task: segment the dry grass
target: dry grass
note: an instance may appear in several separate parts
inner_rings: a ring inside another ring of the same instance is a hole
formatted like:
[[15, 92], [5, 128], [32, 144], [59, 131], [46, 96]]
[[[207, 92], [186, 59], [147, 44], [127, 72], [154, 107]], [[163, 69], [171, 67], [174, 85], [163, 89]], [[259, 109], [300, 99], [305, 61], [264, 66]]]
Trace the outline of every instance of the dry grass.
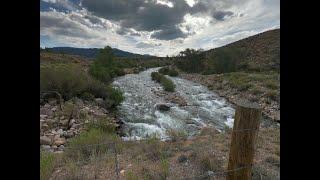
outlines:
[[[176, 179], [198, 177], [211, 171], [218, 172], [226, 170], [227, 166], [231, 131], [224, 133], [220, 133], [211, 128], [207, 128], [202, 131], [200, 135], [191, 139], [180, 139], [173, 141], [163, 142], [154, 137], [147, 140], [125, 142], [115, 138], [103, 138], [105, 140], [116, 144], [118, 154], [117, 158], [119, 167], [119, 173], [120, 179], [127, 179], [131, 180], [140, 179]], [[67, 160], [56, 168], [52, 176], [58, 179], [84, 179], [110, 179], [116, 176], [116, 166], [115, 155], [112, 150], [102, 153], [94, 153], [95, 151], [88, 151], [89, 155], [87, 159], [83, 161], [72, 158], [68, 155]], [[254, 177], [258, 177], [262, 176], [265, 178], [277, 179], [279, 172], [279, 165], [275, 165], [279, 162], [280, 141], [279, 138], [279, 129], [260, 129], [257, 144], [257, 152], [254, 161], [255, 165], [253, 169]], [[223, 176], [215, 177], [215, 179], [224, 178]]]

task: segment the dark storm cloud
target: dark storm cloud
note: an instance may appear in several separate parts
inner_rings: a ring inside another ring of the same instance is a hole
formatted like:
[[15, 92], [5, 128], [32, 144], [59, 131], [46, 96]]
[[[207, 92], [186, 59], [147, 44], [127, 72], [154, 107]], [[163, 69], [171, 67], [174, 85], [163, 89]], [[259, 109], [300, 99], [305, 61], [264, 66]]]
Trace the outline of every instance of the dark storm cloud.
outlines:
[[[186, 37], [187, 35], [183, 34], [183, 32], [174, 27], [182, 22], [183, 22], [183, 17], [188, 13], [194, 13], [204, 9], [204, 6], [197, 6], [197, 8], [193, 10], [184, 0], [178, 0], [170, 1], [174, 4], [172, 8], [165, 5], [157, 4], [155, 0], [151, 0], [147, 1], [143, 0], [132, 0], [128, 1], [122, 0], [83, 0], [82, 6], [95, 15], [108, 19], [116, 21], [119, 21], [121, 26], [127, 28], [133, 28], [138, 31], [154, 31], [161, 30], [153, 35], [154, 38], [163, 39], [173, 39], [181, 37]], [[119, 33], [123, 33], [121, 30]]]
[[160, 32], [155, 32], [150, 36], [153, 38], [159, 39], [162, 40], [170, 40], [178, 38], [184, 38], [188, 36], [182, 32], [179, 28], [175, 27], [172, 28], [165, 29], [158, 31]]
[[229, 11], [217, 11], [213, 13], [213, 16], [216, 20], [223, 21], [225, 17], [230, 16], [234, 15], [233, 14], [233, 12]]
[[[121, 27], [116, 32], [121, 35], [141, 36], [141, 31], [153, 32], [150, 37], [161, 40], [172, 40], [180, 38], [185, 38], [192, 34], [192, 32], [185, 33], [181, 31], [178, 25], [184, 22], [184, 17], [186, 14], [197, 15], [198, 17], [205, 16], [209, 16], [218, 20], [223, 21], [228, 16], [232, 15], [234, 13], [230, 11], [217, 10], [213, 2], [218, 2], [227, 5], [222, 7], [225, 8], [229, 4], [231, 4], [231, 0], [204, 0], [198, 1], [192, 8], [187, 4], [185, 0], [168, 0], [166, 1], [172, 3], [172, 7], [162, 4], [158, 4], [156, 0], [82, 0], [80, 4], [80, 0], [58, 0], [52, 1], [46, 0], [42, 0], [41, 3], [43, 7], [41, 11], [50, 11], [48, 8], [50, 3], [50, 7], [55, 7], [57, 11], [64, 12], [68, 9], [72, 11], [79, 10], [85, 8], [89, 12], [84, 16], [71, 16], [72, 20], [76, 21], [88, 27], [95, 25], [99, 25], [106, 28], [101, 18], [107, 19], [118, 23]], [[56, 24], [51, 23], [54, 27], [67, 28], [64, 23]], [[60, 31], [67, 33], [66, 30], [62, 30]], [[132, 28], [136, 31], [133, 31], [129, 28]], [[61, 25], [64, 27], [59, 27]]]

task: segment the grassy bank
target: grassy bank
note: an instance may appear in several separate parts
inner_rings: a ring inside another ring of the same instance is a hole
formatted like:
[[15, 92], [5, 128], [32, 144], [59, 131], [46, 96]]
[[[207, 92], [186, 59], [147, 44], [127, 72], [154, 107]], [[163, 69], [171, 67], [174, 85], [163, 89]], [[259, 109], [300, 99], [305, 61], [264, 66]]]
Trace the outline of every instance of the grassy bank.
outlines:
[[152, 80], [153, 80], [161, 84], [165, 91], [174, 92], [175, 88], [175, 85], [172, 80], [169, 79], [163, 75], [157, 72], [152, 72], [151, 74]]

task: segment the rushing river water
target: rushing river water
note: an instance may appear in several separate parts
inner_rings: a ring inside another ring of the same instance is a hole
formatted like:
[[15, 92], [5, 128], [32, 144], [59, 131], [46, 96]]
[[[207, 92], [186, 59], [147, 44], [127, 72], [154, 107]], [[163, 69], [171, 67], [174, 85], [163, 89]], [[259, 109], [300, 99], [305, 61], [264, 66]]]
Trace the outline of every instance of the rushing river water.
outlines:
[[[232, 127], [233, 123], [233, 119], [235, 111], [226, 100], [220, 97], [203, 86], [178, 77], [168, 77], [175, 83], [176, 87], [175, 91], [186, 100], [188, 105], [180, 107], [176, 104], [166, 102], [164, 98], [153, 92], [163, 90], [160, 84], [151, 80], [151, 72], [157, 71], [160, 68], [152, 68], [137, 74], [130, 74], [117, 78], [113, 83], [114, 86], [121, 89], [124, 93], [125, 99], [123, 103], [119, 106], [120, 119], [125, 123], [124, 126], [125, 140], [145, 138], [155, 134], [162, 139], [168, 139], [168, 130], [182, 131], [186, 133], [190, 136], [197, 135], [202, 127], [212, 126], [219, 130], [223, 130], [227, 126]], [[163, 104], [161, 103], [169, 104], [171, 107], [169, 111], [158, 111], [155, 104]]]

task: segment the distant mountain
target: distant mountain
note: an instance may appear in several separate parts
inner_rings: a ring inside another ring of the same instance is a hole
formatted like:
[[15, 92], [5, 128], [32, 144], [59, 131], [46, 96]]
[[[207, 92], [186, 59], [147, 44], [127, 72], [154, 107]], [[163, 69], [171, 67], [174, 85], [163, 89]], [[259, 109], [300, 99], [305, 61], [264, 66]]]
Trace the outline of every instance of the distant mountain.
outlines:
[[[45, 48], [45, 50], [56, 53], [61, 53], [73, 55], [77, 55], [92, 59], [96, 57], [99, 52], [100, 48], [83, 48], [65, 47], [54, 47], [52, 48]], [[120, 57], [137, 58], [148, 58], [153, 56], [148, 55], [144, 55], [132, 53], [125, 51], [120, 50], [115, 48], [113, 48], [113, 53], [116, 57]]]

